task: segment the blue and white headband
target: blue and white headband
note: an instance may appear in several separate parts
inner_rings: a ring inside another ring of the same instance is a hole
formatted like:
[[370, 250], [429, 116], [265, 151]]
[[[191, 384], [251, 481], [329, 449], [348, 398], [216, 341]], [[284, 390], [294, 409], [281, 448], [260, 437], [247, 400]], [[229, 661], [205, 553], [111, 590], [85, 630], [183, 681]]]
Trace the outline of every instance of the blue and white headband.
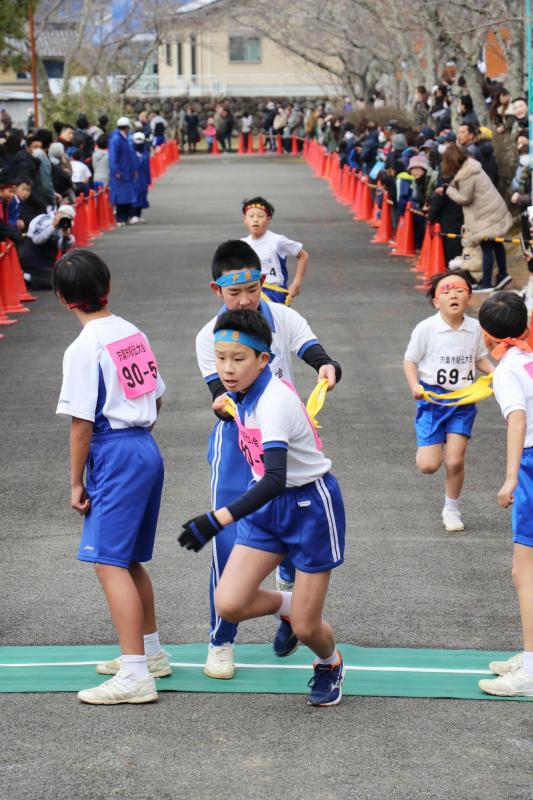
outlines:
[[257, 269], [254, 268], [250, 269], [245, 269], [236, 271], [228, 272], [220, 276], [215, 282], [220, 287], [228, 287], [248, 283], [255, 281], [259, 281], [261, 277], [261, 271]]
[[266, 342], [252, 335], [239, 331], [228, 329], [220, 329], [215, 332], [214, 339], [215, 343], [220, 342], [226, 342], [243, 345], [251, 348], [259, 352], [265, 352], [270, 353], [270, 349]]

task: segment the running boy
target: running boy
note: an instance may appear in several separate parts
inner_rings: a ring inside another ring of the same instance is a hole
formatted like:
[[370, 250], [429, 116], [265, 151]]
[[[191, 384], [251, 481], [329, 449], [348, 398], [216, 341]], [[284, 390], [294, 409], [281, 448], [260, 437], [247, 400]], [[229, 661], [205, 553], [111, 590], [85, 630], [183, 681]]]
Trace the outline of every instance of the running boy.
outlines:
[[[237, 536], [227, 564], [216, 591], [215, 602], [218, 615], [232, 622], [269, 615], [284, 616], [292, 638], [274, 641], [277, 656], [288, 656], [301, 640], [317, 655], [308, 703], [317, 706], [337, 705], [341, 700], [344, 668], [331, 627], [321, 617], [332, 569], [340, 565], [344, 557], [345, 519], [342, 497], [336, 480], [329, 470], [332, 462], [321, 453], [321, 444], [296, 392], [273, 375], [270, 368], [272, 333], [262, 316], [250, 310], [225, 312], [215, 323], [215, 350], [218, 374], [228, 394], [237, 403], [242, 455], [251, 465], [253, 480], [250, 489], [230, 504], [188, 521], [179, 539], [181, 546], [197, 551], [224, 528], [237, 522]], [[297, 569], [293, 593], [260, 589], [263, 581], [288, 554]]]
[[[309, 256], [303, 248], [302, 243], [291, 240], [284, 236], [269, 231], [268, 227], [274, 214], [274, 207], [266, 200], [259, 196], [243, 202], [243, 221], [250, 234], [244, 239], [254, 250], [259, 256], [262, 274], [266, 276], [262, 291], [271, 301], [289, 305], [300, 292], [305, 273], [307, 269]], [[288, 286], [287, 256], [295, 256], [297, 261], [296, 271], [293, 281]]]
[[485, 693], [501, 696], [533, 696], [533, 354], [526, 340], [528, 335], [526, 306], [522, 298], [511, 292], [499, 292], [483, 303], [478, 315], [485, 341], [492, 355], [499, 363], [494, 372], [493, 382], [494, 394], [507, 424], [507, 462], [506, 479], [498, 493], [498, 503], [503, 509], [512, 506], [512, 524], [514, 548], [512, 577], [519, 599], [524, 646], [525, 651], [503, 662], [492, 662], [489, 666], [492, 672], [500, 676], [492, 680], [482, 679], [478, 684]]
[[[271, 330], [273, 339], [271, 370], [279, 377], [293, 382], [291, 371], [291, 354], [295, 353], [318, 372], [318, 381], [327, 378], [331, 390], [341, 378], [341, 366], [330, 358], [318, 341], [304, 318], [292, 309], [282, 305], [269, 303], [261, 299], [262, 276], [259, 257], [247, 243], [240, 240], [232, 240], [219, 245], [213, 259], [211, 288], [224, 304], [222, 310], [248, 309], [255, 312], [260, 311]], [[211, 490], [213, 507], [221, 507], [237, 499], [247, 488], [251, 479], [251, 469], [241, 456], [236, 425], [225, 411], [226, 390], [217, 373], [214, 349], [214, 317], [201, 329], [196, 340], [197, 358], [202, 375], [210, 390], [213, 400], [212, 409], [219, 418], [210, 437], [208, 459], [211, 469]], [[210, 643], [204, 673], [212, 678], [231, 679], [235, 674], [233, 646], [238, 626], [217, 616], [214, 603], [214, 592], [232, 549], [236, 533], [236, 525], [229, 525], [213, 542], [213, 555], [209, 588], [210, 594], [211, 626]], [[289, 591], [294, 583], [294, 569], [288, 558], [277, 569], [277, 587]], [[290, 634], [282, 620], [279, 635]]]
[[71, 309], [84, 329], [66, 351], [63, 364], [63, 380], [57, 413], [71, 417], [70, 447], [71, 453], [71, 507], [85, 517], [78, 560], [93, 563], [104, 592], [117, 631], [122, 654], [119, 659], [97, 666], [97, 672], [115, 676], [99, 686], [78, 692], [79, 701], [94, 704], [142, 703], [158, 700], [154, 677], [168, 675], [171, 671], [167, 654], [161, 649], [156, 624], [152, 583], [140, 562], [149, 561], [152, 555], [163, 482], [163, 461], [151, 433], [160, 409], [165, 386], [159, 374], [156, 360], [145, 335], [132, 324], [110, 312], [107, 306], [111, 277], [106, 265], [94, 252], [79, 249], [64, 256], [57, 263], [53, 279], [54, 290], [61, 303]]
[[469, 277], [465, 272], [459, 270], [439, 274], [432, 280], [428, 295], [437, 313], [418, 324], [413, 331], [405, 354], [404, 371], [409, 388], [417, 404], [415, 427], [418, 449], [415, 463], [423, 474], [436, 473], [443, 462], [445, 467], [445, 499], [442, 517], [445, 529], [450, 532], [464, 531], [464, 525], [459, 508], [459, 499], [464, 480], [464, 465], [466, 449], [477, 411], [475, 405], [459, 406], [439, 406], [422, 399], [420, 384], [426, 389], [440, 393], [456, 390], [473, 383], [476, 369], [489, 373], [492, 367], [478, 321], [465, 315], [472, 289]]

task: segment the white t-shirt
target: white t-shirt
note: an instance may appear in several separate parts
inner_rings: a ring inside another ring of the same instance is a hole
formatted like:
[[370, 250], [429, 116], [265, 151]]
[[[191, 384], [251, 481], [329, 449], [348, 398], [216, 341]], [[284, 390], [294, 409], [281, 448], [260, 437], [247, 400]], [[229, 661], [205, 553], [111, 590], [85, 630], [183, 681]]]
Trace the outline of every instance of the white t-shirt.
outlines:
[[72, 183], [82, 183], [91, 178], [91, 173], [87, 165], [82, 162], [78, 160], [71, 160], [72, 172]]
[[260, 258], [262, 275], [266, 275], [266, 282], [287, 288], [288, 280], [288, 273], [286, 263], [289, 256], [297, 257], [303, 247], [302, 243], [291, 240], [286, 237], [267, 230], [263, 236], [254, 240], [250, 234], [242, 240], [249, 244]]
[[[65, 351], [63, 363], [63, 381], [56, 414], [80, 418], [94, 423], [94, 432], [135, 427], [150, 427], [157, 420], [156, 399], [162, 396], [166, 387], [158, 371], [156, 390], [133, 399], [127, 399], [119, 380], [117, 370], [106, 346], [140, 332], [136, 326], [116, 315], [93, 320], [86, 324], [77, 338]], [[143, 333], [144, 340], [149, 343]]]
[[[286, 487], [301, 486], [316, 480], [331, 469], [331, 461], [318, 449], [311, 425], [304, 411], [301, 399], [288, 387], [277, 378], [273, 376], [260, 396], [254, 409], [251, 414], [245, 413], [245, 427], [260, 429], [263, 448], [268, 450], [268, 444], [278, 446], [287, 444], [287, 470]], [[260, 476], [252, 470], [255, 479], [260, 480]]]
[[512, 347], [507, 351], [494, 371], [493, 380], [494, 395], [506, 420], [513, 411], [520, 410], [525, 411], [527, 424], [524, 447], [533, 447], [533, 354], [525, 352], [516, 347]]
[[404, 358], [408, 361], [417, 364], [419, 379], [432, 386], [438, 385], [447, 390], [459, 389], [469, 385], [475, 380], [476, 362], [489, 355], [483, 339], [479, 322], [471, 317], [465, 316], [460, 327], [456, 330], [450, 327], [439, 313], [422, 321], [413, 330]]
[[[297, 354], [301, 358], [308, 347], [318, 343], [306, 320], [295, 310], [286, 306], [261, 300], [259, 310], [267, 321], [272, 331], [273, 339], [271, 350], [274, 357], [270, 365], [273, 374], [280, 378], [284, 378], [293, 383], [291, 371], [291, 353]], [[214, 336], [213, 329], [218, 317], [214, 317], [201, 329], [196, 338], [196, 351], [199, 367], [205, 381], [208, 385], [213, 379], [218, 378], [214, 348]]]

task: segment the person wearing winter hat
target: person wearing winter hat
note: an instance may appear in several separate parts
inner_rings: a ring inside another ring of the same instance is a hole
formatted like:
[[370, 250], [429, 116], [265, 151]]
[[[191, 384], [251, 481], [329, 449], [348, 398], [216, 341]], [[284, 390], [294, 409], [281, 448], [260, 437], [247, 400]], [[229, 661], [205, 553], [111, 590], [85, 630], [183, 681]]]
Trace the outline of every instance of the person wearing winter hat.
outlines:
[[[412, 191], [412, 199], [417, 208], [425, 212], [428, 210], [437, 181], [437, 173], [430, 167], [425, 155], [418, 154], [410, 158], [408, 166], [408, 171], [413, 176], [414, 181], [411, 187]], [[413, 215], [415, 242], [417, 248], [421, 247], [425, 232], [425, 228], [426, 222], [424, 218], [417, 215]]]
[[124, 116], [117, 119], [117, 127], [110, 136], [108, 149], [109, 171], [110, 201], [116, 206], [116, 218], [118, 226], [123, 226], [128, 223], [132, 215], [132, 205], [134, 198], [134, 183], [138, 170], [138, 166], [136, 154], [128, 137], [131, 126], [130, 120]]

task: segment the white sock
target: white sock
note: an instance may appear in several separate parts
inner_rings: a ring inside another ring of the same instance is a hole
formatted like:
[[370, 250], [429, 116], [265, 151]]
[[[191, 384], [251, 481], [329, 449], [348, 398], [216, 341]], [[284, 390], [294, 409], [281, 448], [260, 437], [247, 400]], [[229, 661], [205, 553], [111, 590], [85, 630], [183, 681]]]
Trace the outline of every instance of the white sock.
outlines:
[[281, 604], [278, 610], [274, 615], [275, 617], [279, 619], [283, 616], [290, 616], [291, 604], [292, 596], [292, 592], [282, 591], [278, 592], [281, 596]]
[[147, 656], [143, 654], [144, 655], [121, 655], [121, 665], [122, 665], [137, 678], [141, 678], [148, 677], [150, 673], [149, 672], [147, 662]]
[[148, 634], [144, 635], [144, 647], [146, 656], [151, 656], [155, 655], [162, 649], [159, 637], [158, 631]]
[[523, 666], [527, 674], [531, 677], [533, 677], [533, 652], [524, 651], [523, 656]]
[[338, 660], [338, 653], [336, 647], [331, 656], [325, 659], [321, 658], [317, 656], [315, 663], [320, 664], [331, 666], [335, 664]]
[[457, 511], [459, 508], [459, 498], [455, 499], [449, 498], [446, 494], [445, 497], [445, 503], [444, 508], [446, 509], [453, 510]]

